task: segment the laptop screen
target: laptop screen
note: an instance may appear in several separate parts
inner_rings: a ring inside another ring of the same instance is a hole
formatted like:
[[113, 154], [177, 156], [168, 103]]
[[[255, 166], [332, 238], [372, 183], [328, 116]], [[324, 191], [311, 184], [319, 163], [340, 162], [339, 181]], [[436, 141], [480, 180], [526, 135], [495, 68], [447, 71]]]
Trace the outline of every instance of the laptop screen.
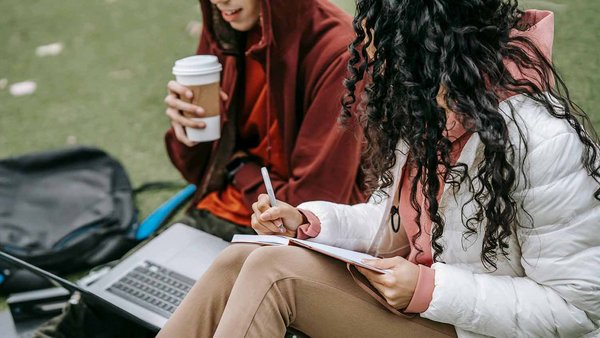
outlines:
[[35, 274], [46, 278], [58, 286], [62, 287], [72, 292], [78, 291], [82, 292], [84, 290], [76, 284], [58, 276], [49, 272], [39, 268], [18, 258], [4, 252], [0, 250], [0, 260], [3, 260], [14, 266], [18, 267], [23, 268]]

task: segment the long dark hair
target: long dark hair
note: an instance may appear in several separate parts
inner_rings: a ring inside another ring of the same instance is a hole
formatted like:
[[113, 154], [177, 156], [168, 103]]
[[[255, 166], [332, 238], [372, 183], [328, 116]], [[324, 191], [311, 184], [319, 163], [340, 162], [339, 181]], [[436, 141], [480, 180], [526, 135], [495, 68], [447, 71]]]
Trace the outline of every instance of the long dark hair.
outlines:
[[[551, 63], [529, 38], [511, 32], [528, 30], [521, 20], [524, 15], [516, 0], [357, 0], [356, 15], [353, 22], [356, 38], [350, 46], [349, 78], [345, 82], [347, 93], [344, 98], [343, 118], [350, 118], [350, 108], [356, 101], [356, 88], [360, 81], [365, 81], [365, 103], [362, 118], [366, 140], [363, 164], [368, 188], [377, 193], [394, 182], [391, 170], [396, 161], [395, 150], [400, 139], [409, 145], [411, 164], [417, 171], [411, 189], [410, 200], [418, 215], [415, 219], [420, 229], [413, 241], [421, 234], [421, 208], [416, 198], [417, 185], [422, 182], [428, 213], [432, 221], [432, 241], [434, 260], [438, 261], [444, 248], [440, 240], [444, 229], [444, 220], [440, 215], [437, 195], [442, 187], [438, 178], [438, 168], [445, 168], [445, 182], [456, 186], [466, 182], [473, 193], [476, 212], [466, 220], [464, 236], [483, 235], [481, 262], [488, 268], [495, 269], [498, 255], [506, 255], [513, 225], [525, 226], [517, 211], [524, 206], [512, 196], [520, 176], [527, 180], [523, 166], [527, 152], [524, 130], [518, 129], [521, 142], [517, 145], [511, 144], [508, 128], [499, 108], [502, 93], [524, 94], [543, 105], [553, 117], [567, 121], [576, 132], [585, 148], [581, 161], [595, 181], [600, 182], [596, 137], [585, 113], [571, 99], [567, 88]], [[446, 136], [446, 111], [435, 101], [441, 90], [449, 109], [457, 114], [459, 121], [470, 131], [478, 134], [484, 147], [483, 158], [472, 178], [465, 164], [451, 165], [449, 158], [451, 143]], [[513, 76], [506, 68], [510, 62], [521, 71], [531, 75], [525, 78]], [[375, 51], [373, 58], [368, 55], [368, 47], [371, 43]], [[600, 187], [594, 197], [600, 200]], [[516, 113], [511, 106], [513, 120]]]

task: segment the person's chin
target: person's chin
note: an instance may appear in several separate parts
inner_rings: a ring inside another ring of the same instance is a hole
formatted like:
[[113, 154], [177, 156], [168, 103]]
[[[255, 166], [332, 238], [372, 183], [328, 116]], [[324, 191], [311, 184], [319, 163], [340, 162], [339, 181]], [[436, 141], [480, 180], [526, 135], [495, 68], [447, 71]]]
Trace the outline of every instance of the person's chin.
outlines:
[[235, 30], [243, 32], [248, 31], [252, 29], [252, 25], [244, 22], [238, 23], [240, 22], [230, 22], [231, 27]]

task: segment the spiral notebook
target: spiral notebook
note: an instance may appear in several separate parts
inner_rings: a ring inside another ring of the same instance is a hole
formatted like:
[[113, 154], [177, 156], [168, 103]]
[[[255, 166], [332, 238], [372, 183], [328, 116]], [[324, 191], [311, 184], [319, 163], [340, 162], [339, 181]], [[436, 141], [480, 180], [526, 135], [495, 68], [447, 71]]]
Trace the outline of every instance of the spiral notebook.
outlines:
[[367, 254], [309, 241], [284, 236], [270, 235], [238, 235], [233, 236], [231, 243], [251, 243], [263, 245], [270, 245], [274, 246], [283, 245], [290, 245], [299, 246], [331, 257], [344, 262], [380, 273], [388, 273], [390, 270], [383, 270], [369, 265], [362, 262], [363, 259], [376, 259], [378, 258]]

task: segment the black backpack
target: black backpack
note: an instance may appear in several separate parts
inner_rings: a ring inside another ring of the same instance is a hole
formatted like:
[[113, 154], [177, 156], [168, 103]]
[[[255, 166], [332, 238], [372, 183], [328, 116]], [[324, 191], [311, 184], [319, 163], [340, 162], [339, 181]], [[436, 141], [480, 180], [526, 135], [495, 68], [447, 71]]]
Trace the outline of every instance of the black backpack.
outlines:
[[[123, 166], [102, 150], [88, 147], [75, 147], [61, 150], [33, 154], [0, 160], [0, 250], [25, 260], [44, 269], [60, 274], [72, 273], [119, 258], [137, 243], [136, 234], [138, 226], [137, 215], [131, 183]], [[28, 290], [40, 287], [48, 283], [25, 270], [14, 270], [0, 262], [0, 294]]]

